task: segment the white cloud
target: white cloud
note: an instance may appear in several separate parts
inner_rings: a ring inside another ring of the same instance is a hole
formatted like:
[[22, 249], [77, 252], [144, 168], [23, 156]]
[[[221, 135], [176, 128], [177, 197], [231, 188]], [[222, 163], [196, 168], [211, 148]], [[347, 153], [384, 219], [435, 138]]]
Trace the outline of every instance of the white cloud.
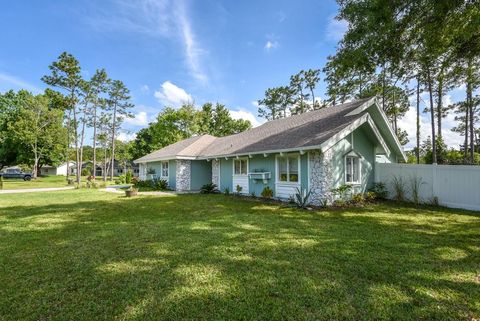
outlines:
[[276, 18], [277, 18], [279, 23], [280, 23], [284, 22], [286, 18], [286, 14], [282, 11], [277, 11], [275, 14]]
[[189, 19], [185, 0], [177, 0], [173, 1], [165, 0], [139, 0], [135, 1], [125, 0], [114, 0], [115, 7], [101, 10], [98, 5], [92, 9], [92, 13], [83, 18], [88, 24], [98, 32], [106, 32], [110, 33], [120, 31], [140, 34], [148, 37], [173, 39], [181, 42], [184, 49], [184, 53], [186, 66], [193, 77], [203, 83], [207, 82], [208, 78], [203, 69], [201, 57], [206, 51], [202, 49], [197, 40]]
[[165, 81], [161, 86], [161, 90], [155, 91], [154, 96], [162, 103], [167, 106], [174, 107], [179, 107], [182, 103], [193, 102], [192, 96], [183, 89], [177, 86], [169, 81]]
[[266, 51], [270, 51], [274, 49], [278, 48], [279, 44], [278, 41], [274, 40], [268, 40], [265, 45], [264, 48]]
[[134, 140], [136, 137], [136, 133], [131, 133], [121, 132], [117, 137], [117, 139], [123, 142], [128, 142]]
[[[405, 146], [407, 150], [416, 146], [416, 107], [415, 98], [411, 101], [414, 106], [410, 107], [404, 117], [398, 120], [398, 125], [402, 130], [406, 130], [408, 134], [409, 143]], [[460, 143], [461, 145], [463, 141], [462, 136], [450, 130], [457, 125], [454, 114], [451, 112], [442, 120], [442, 135], [445, 143], [450, 147], [458, 148]], [[429, 135], [431, 138], [431, 130], [430, 113], [420, 113], [420, 139], [422, 143]], [[446, 95], [444, 98], [444, 102], [445, 106], [452, 103], [450, 95]], [[420, 106], [422, 112], [426, 104], [429, 104], [429, 100], [423, 99]]]
[[263, 119], [262, 121], [256, 118], [255, 115], [250, 112], [243, 109], [241, 109], [234, 111], [235, 110], [230, 110], [230, 114], [233, 119], [242, 119], [250, 121], [250, 122], [254, 128], [255, 127], [262, 125], [260, 124], [264, 123]]
[[32, 92], [36, 94], [40, 93], [43, 91], [41, 89], [21, 79], [11, 75], [4, 73], [0, 72], [0, 91], [6, 91], [13, 88], [14, 89], [24, 89]]
[[178, 5], [176, 8], [176, 16], [183, 39], [185, 49], [185, 53], [187, 64], [193, 77], [203, 83], [207, 83], [208, 78], [202, 69], [200, 62], [200, 56], [206, 52], [199, 47], [194, 34], [192, 30], [190, 21], [188, 19], [186, 12], [185, 5], [183, 1], [178, 1]]
[[140, 111], [134, 115], [134, 118], [127, 118], [125, 119], [125, 123], [133, 126], [144, 126], [148, 125], [148, 117], [146, 112], [142, 111]]
[[336, 16], [331, 16], [327, 25], [326, 30], [326, 37], [328, 40], [337, 42], [341, 40], [348, 29], [348, 22], [344, 20], [338, 20], [334, 17]]
[[143, 85], [140, 87], [140, 91], [144, 93], [148, 93], [150, 89], [148, 85]]
[[252, 105], [256, 107], [259, 107], [259, 104], [257, 100], [255, 100], [251, 102]]

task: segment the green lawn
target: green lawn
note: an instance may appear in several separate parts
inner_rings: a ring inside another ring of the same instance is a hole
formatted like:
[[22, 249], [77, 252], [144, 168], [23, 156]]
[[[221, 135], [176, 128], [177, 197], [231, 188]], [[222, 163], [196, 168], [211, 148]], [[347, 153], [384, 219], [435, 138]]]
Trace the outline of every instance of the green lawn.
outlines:
[[389, 203], [352, 210], [338, 210], [311, 212], [219, 195], [191, 195], [130, 198], [94, 190], [73, 190], [46, 194], [0, 195], [0, 320], [471, 320], [480, 316], [480, 213], [429, 207], [417, 208]]
[[[68, 187], [67, 182], [65, 176], [42, 176], [44, 177], [39, 177], [30, 181], [25, 181], [22, 179], [4, 179], [3, 188], [4, 190], [17, 189], [47, 188], [62, 187]], [[102, 182], [102, 179], [97, 177], [96, 181], [100, 183]], [[85, 183], [86, 181], [86, 177], [82, 177], [82, 182]], [[112, 183], [107, 180], [107, 185]], [[75, 179], [74, 175], [69, 178]]]

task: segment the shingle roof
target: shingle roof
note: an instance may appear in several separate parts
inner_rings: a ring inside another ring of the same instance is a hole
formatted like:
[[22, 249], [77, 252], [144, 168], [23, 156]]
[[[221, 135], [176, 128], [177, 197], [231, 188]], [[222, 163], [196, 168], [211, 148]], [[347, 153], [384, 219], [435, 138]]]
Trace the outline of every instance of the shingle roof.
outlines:
[[134, 161], [137, 162], [142, 162], [158, 160], [165, 159], [173, 159], [177, 157], [194, 157], [199, 156], [201, 152], [209, 145], [216, 140], [216, 137], [209, 135], [203, 135], [199, 136], [195, 136], [175, 143], [167, 146], [159, 150], [155, 151]]
[[250, 130], [232, 135], [218, 138], [208, 135], [198, 136], [183, 140], [140, 158], [135, 162], [142, 162], [150, 160], [173, 158], [180, 156], [187, 157], [210, 157], [235, 155], [280, 150], [318, 146], [346, 127], [363, 114], [347, 115], [371, 98], [367, 98], [302, 114], [271, 121]]

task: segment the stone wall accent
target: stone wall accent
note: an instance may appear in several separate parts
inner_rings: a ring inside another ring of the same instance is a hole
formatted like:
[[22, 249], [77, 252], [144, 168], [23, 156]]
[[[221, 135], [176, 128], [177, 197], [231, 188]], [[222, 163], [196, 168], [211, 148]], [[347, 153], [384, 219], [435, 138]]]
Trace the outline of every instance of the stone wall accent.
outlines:
[[309, 185], [312, 192], [311, 193], [310, 201], [312, 205], [321, 205], [325, 199], [329, 204], [333, 202], [333, 196], [330, 190], [334, 187], [333, 172], [333, 152], [331, 149], [323, 153], [320, 151], [311, 151], [309, 154], [309, 166], [310, 170], [309, 181]]
[[191, 182], [191, 161], [189, 160], [176, 160], [176, 190], [179, 191], [188, 191], [190, 190]]
[[219, 190], [220, 188], [220, 161], [218, 160], [212, 160], [212, 183], [216, 185]]

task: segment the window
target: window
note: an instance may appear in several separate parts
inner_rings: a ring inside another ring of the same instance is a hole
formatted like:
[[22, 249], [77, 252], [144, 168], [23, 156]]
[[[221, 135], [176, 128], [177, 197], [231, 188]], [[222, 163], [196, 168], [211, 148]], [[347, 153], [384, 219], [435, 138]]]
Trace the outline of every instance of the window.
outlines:
[[168, 164], [169, 166], [168, 162], [162, 162], [162, 169], [161, 173], [162, 177], [166, 177], [170, 176], [168, 174]]
[[359, 183], [360, 181], [360, 158], [356, 156], [346, 156], [345, 161], [345, 179], [346, 183]]
[[299, 155], [291, 155], [287, 156], [277, 157], [278, 181], [283, 182], [288, 182], [297, 183], [299, 180]]
[[248, 167], [247, 159], [235, 159], [234, 162], [234, 174], [237, 175], [247, 175]]

